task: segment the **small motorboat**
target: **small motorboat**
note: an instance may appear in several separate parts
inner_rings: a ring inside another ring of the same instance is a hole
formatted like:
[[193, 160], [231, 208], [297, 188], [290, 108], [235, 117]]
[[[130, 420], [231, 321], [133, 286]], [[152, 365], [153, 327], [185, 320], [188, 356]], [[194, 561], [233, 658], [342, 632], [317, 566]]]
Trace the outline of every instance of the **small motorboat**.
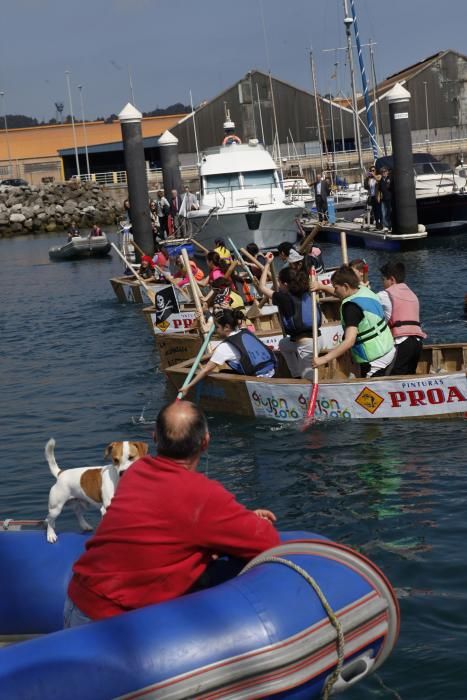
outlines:
[[102, 235], [85, 237], [79, 236], [75, 236], [62, 246], [58, 247], [52, 247], [49, 251], [49, 258], [54, 261], [59, 261], [76, 260], [88, 258], [95, 258], [108, 256], [111, 248], [111, 245], [104, 232]]
[[342, 691], [376, 670], [388, 658], [398, 638], [399, 610], [394, 590], [379, 569], [360, 553], [315, 534], [300, 531], [281, 533], [282, 544], [257, 557], [232, 579], [211, 588], [75, 628], [62, 631], [64, 599], [73, 563], [83, 550], [87, 536], [63, 532], [57, 544], [49, 545], [43, 531], [12, 530], [0, 531], [0, 591], [0, 642], [17, 641], [33, 635], [44, 635], [0, 649], [0, 696], [17, 700], [48, 698], [75, 700], [101, 700], [139, 698], [150, 700], [215, 700], [244, 700], [273, 697], [314, 700], [324, 693]]

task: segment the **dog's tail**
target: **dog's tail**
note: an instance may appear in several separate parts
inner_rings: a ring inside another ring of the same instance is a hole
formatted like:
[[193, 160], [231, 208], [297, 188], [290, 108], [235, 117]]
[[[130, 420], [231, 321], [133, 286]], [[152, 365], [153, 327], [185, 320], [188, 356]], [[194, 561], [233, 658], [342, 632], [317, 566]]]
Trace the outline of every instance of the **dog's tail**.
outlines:
[[53, 438], [50, 438], [45, 447], [45, 456], [47, 460], [50, 470], [52, 474], [57, 479], [61, 471], [55, 459], [54, 453], [55, 441]]

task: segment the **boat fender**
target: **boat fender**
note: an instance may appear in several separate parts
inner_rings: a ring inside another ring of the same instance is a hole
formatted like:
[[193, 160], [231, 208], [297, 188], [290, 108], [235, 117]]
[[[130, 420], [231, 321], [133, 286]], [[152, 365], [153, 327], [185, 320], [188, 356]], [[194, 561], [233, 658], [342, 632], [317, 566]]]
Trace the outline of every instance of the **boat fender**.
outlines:
[[226, 145], [241, 144], [242, 142], [240, 138], [238, 136], [234, 135], [226, 135], [222, 142], [222, 145]]

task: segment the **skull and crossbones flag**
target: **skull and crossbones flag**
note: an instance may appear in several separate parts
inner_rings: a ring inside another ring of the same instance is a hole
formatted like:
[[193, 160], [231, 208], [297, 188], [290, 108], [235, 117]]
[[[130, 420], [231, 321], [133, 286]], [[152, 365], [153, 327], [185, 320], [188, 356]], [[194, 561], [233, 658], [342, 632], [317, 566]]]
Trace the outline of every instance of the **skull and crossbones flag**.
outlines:
[[174, 288], [170, 285], [158, 291], [155, 296], [156, 324], [162, 323], [173, 314], [179, 312], [179, 308]]

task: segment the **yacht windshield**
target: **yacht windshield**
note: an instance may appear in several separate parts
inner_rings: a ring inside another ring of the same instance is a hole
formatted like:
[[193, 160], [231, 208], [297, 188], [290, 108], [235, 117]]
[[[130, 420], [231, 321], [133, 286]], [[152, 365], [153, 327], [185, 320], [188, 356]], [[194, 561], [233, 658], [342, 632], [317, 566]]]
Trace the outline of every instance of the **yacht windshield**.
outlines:
[[424, 163], [414, 163], [414, 168], [416, 175], [420, 175], [450, 173], [452, 168], [446, 163], [435, 161], [431, 161]]
[[251, 171], [243, 173], [244, 183], [244, 188], [265, 187], [276, 186], [274, 175], [274, 170], [262, 170], [260, 171]]
[[239, 173], [225, 173], [221, 174], [206, 175], [206, 192], [213, 192], [217, 190], [224, 191], [229, 191], [232, 189], [240, 189]]

